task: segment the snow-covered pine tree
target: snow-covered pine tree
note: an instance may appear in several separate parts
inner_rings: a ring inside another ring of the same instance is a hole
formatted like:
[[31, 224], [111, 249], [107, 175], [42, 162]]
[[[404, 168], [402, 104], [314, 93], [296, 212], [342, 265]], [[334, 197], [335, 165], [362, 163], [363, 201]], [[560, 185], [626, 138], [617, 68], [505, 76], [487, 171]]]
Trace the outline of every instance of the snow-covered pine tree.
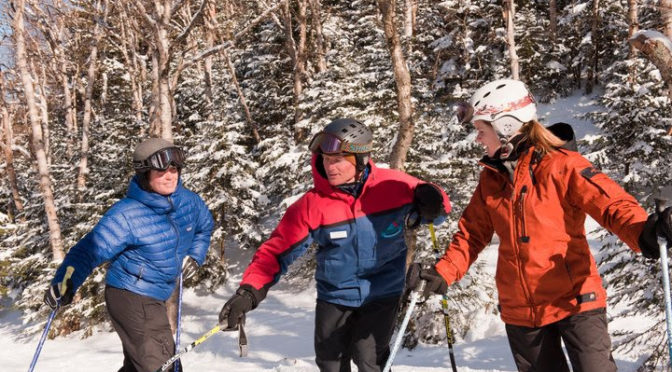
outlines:
[[[653, 195], [659, 188], [672, 182], [669, 150], [672, 141], [666, 132], [670, 125], [671, 105], [663, 82], [656, 68], [641, 56], [629, 58], [627, 44], [622, 42], [616, 47], [616, 40], [627, 40], [626, 11], [619, 2], [610, 2], [607, 6], [620, 11], [606, 14], [613, 18], [604, 23], [622, 26], [609, 28], [610, 32], [604, 34], [613, 41], [611, 52], [605, 55], [604, 65], [608, 67], [598, 76], [604, 85], [605, 91], [600, 100], [606, 110], [589, 115], [602, 133], [591, 138], [589, 159], [622, 185], [639, 200], [648, 211], [653, 211]], [[623, 242], [603, 231], [600, 235], [603, 245], [597, 258], [601, 272], [606, 283], [611, 316], [611, 331], [615, 348], [635, 358], [643, 358], [642, 370], [652, 370], [662, 368], [669, 363], [667, 353], [659, 263], [648, 261], [632, 252]], [[655, 2], [647, 1], [640, 5], [639, 23], [643, 29], [655, 29], [659, 24], [659, 17], [655, 8]], [[628, 326], [628, 320], [642, 317], [652, 319], [648, 326], [635, 329]]]

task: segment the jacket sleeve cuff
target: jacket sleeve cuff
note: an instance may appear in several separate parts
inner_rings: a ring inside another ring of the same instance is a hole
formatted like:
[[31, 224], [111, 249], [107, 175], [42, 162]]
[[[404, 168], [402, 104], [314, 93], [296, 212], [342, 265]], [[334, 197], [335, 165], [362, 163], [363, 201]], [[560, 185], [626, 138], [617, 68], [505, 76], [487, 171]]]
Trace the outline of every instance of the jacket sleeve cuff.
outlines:
[[253, 305], [252, 309], [255, 309], [264, 298], [265, 298], [268, 291], [268, 287], [262, 287], [261, 289], [257, 289], [252, 286], [248, 284], [242, 284], [235, 293], [245, 295], [250, 295], [253, 301]]

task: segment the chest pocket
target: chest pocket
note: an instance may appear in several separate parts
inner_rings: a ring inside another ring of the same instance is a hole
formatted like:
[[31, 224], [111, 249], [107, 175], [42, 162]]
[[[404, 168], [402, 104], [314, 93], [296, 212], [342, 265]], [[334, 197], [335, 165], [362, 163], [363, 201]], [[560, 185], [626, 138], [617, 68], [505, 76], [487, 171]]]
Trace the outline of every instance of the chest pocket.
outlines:
[[356, 222], [352, 221], [351, 222], [323, 228], [318, 230], [314, 235], [314, 239], [318, 243], [319, 247], [316, 253], [317, 268], [316, 273], [316, 280], [329, 282], [336, 287], [347, 281], [354, 279], [357, 271], [357, 252], [355, 251], [357, 242], [357, 238], [354, 227]]

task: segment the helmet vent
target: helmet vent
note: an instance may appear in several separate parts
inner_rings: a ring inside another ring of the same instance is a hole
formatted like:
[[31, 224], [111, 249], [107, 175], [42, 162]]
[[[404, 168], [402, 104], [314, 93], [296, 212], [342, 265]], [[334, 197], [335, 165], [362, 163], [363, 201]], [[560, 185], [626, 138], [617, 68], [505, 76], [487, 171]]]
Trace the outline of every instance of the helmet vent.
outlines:
[[484, 94], [483, 98], [485, 98], [489, 96], [491, 92], [486, 92], [488, 93]]
[[500, 89], [506, 86], [506, 84], [502, 84], [498, 86], [497, 85], [496, 89]]

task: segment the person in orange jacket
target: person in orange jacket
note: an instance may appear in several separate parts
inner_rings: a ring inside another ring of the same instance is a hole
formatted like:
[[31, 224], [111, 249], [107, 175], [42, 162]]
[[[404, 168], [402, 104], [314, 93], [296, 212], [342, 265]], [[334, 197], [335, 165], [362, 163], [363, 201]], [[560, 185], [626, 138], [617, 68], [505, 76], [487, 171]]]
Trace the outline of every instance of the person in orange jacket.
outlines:
[[496, 278], [501, 316], [518, 371], [570, 371], [560, 343], [564, 341], [574, 371], [617, 371], [611, 352], [611, 343], [607, 328], [606, 307], [606, 292], [587, 241], [584, 225], [586, 214], [621, 239], [633, 250], [653, 259], [658, 257], [657, 233], [672, 239], [671, 209], [649, 216], [633, 197], [576, 151], [571, 128], [565, 124], [546, 128], [537, 121], [535, 100], [522, 81], [504, 79], [491, 82], [476, 90], [469, 104], [458, 105], [458, 119], [463, 123], [472, 123], [477, 131], [476, 141], [484, 146], [487, 153], [480, 162], [483, 167], [478, 185], [458, 224], [458, 229], [445, 253], [434, 266], [416, 264], [408, 270], [407, 289], [414, 289], [422, 279], [426, 281], [425, 294], [446, 292], [447, 286], [463, 277], [480, 252], [488, 245], [495, 233], [500, 239]]

